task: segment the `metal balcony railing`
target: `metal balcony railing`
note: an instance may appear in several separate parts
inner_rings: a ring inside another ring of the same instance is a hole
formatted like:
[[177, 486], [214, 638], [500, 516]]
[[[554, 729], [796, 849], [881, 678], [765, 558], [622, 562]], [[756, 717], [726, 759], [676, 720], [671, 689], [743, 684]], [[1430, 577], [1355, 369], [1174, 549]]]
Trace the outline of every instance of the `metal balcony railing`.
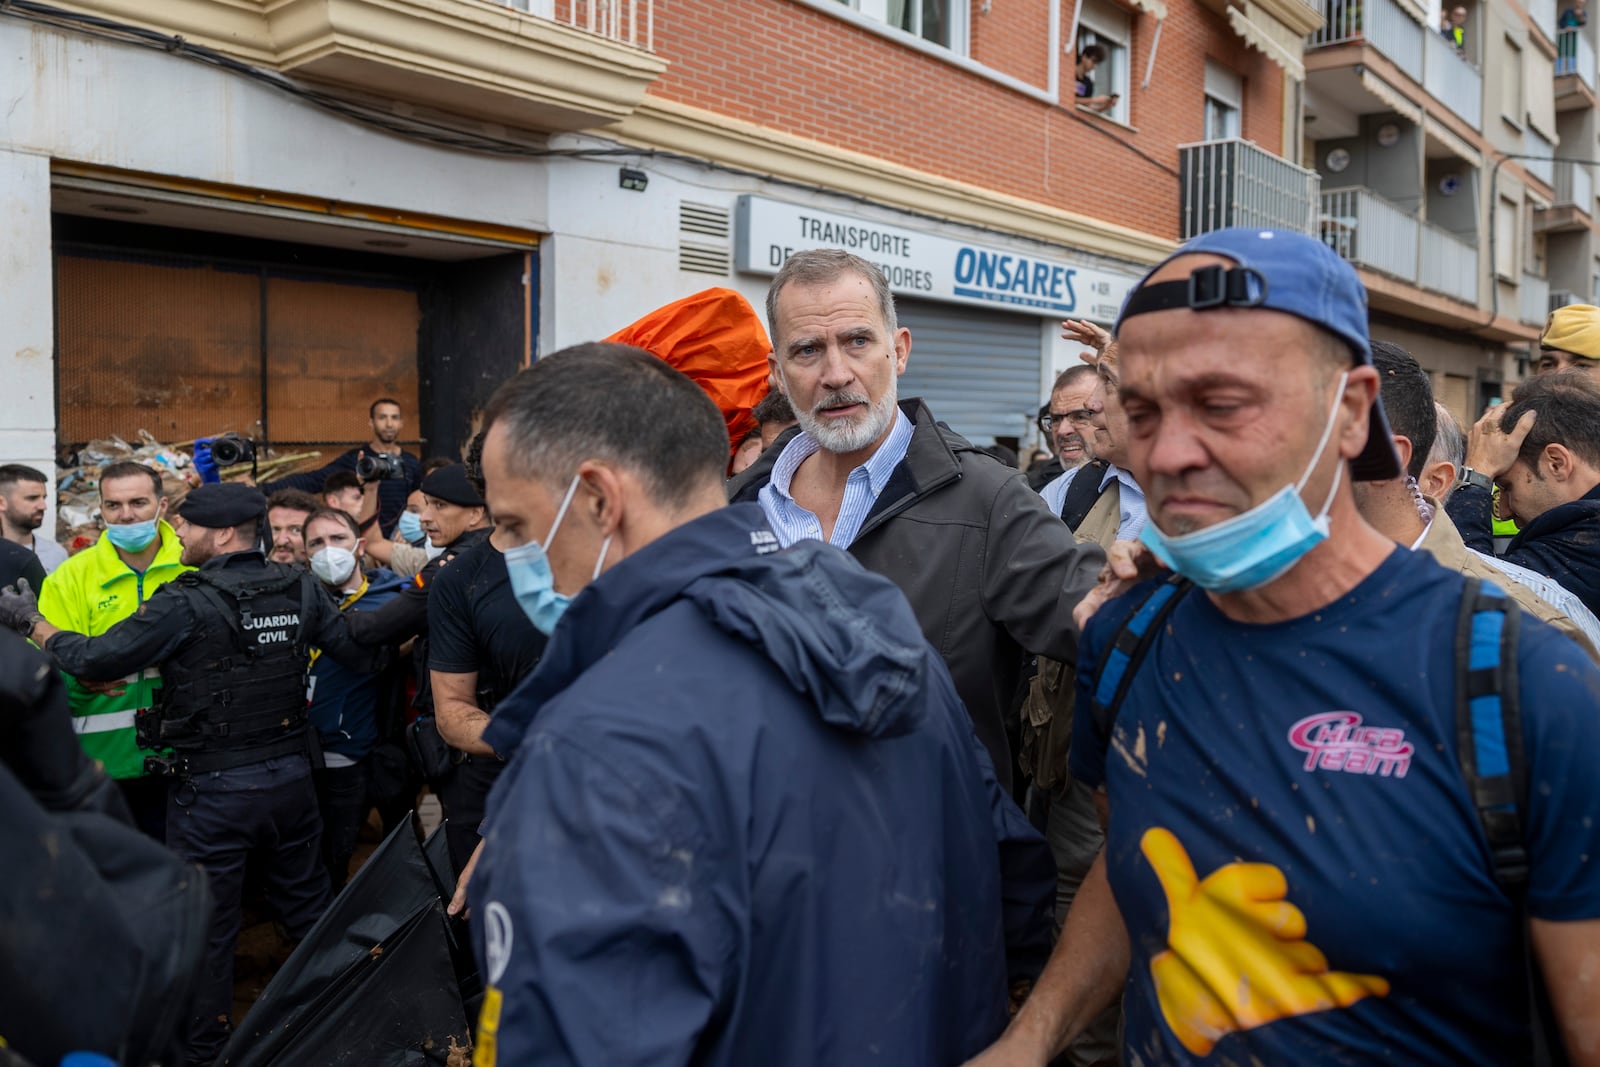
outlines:
[[1478, 251], [1472, 244], [1438, 227], [1421, 221], [1364, 187], [1327, 190], [1321, 194], [1320, 237], [1347, 260], [1468, 303], [1478, 304]]
[[484, 0], [561, 23], [616, 42], [653, 52], [655, 0]]
[[1595, 213], [1594, 179], [1591, 166], [1567, 162], [1554, 163], [1554, 180], [1555, 202], [1559, 205], [1574, 205], [1592, 217]]
[[1578, 295], [1568, 290], [1550, 290], [1548, 304], [1548, 312], [1552, 312], [1562, 307], [1579, 302]]
[[1412, 72], [1422, 70], [1424, 29], [1393, 0], [1327, 0], [1325, 24], [1307, 39], [1307, 47], [1312, 48], [1355, 41], [1365, 42], [1386, 55], [1405, 71]]
[[1315, 233], [1320, 179], [1317, 172], [1297, 167], [1243, 139], [1227, 139], [1180, 146], [1181, 221], [1185, 240], [1202, 233], [1231, 226], [1246, 226], [1288, 229], [1306, 233]]
[[1473, 305], [1478, 304], [1478, 256], [1476, 248], [1447, 231], [1427, 223], [1422, 223], [1420, 231], [1421, 243], [1417, 284], [1421, 287], [1436, 291]]
[[1576, 74], [1592, 91], [1596, 84], [1596, 58], [1593, 46], [1578, 28], [1568, 28], [1559, 31], [1557, 37], [1557, 57], [1554, 68], [1556, 77]]
[[1419, 222], [1403, 210], [1366, 189], [1346, 188], [1321, 192], [1321, 238], [1344, 258], [1411, 282], [1417, 280], [1419, 241]]
[[1482, 125], [1482, 76], [1478, 69], [1456, 51], [1453, 45], [1436, 32], [1424, 33], [1425, 43], [1424, 48], [1423, 85], [1428, 92], [1476, 129]]
[[1552, 297], [1548, 280], [1528, 273], [1523, 273], [1519, 287], [1519, 320], [1525, 323], [1538, 325], [1544, 322], [1548, 314]]

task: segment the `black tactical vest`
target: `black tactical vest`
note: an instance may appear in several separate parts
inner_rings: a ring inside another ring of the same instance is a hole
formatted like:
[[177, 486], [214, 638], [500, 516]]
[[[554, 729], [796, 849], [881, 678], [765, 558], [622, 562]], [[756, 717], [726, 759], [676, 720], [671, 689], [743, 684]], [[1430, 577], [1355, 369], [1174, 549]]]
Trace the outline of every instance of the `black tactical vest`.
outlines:
[[303, 634], [315, 589], [310, 575], [281, 564], [264, 562], [258, 566], [189, 571], [168, 584], [185, 594], [198, 621], [199, 640], [187, 644], [161, 666], [159, 745], [174, 748], [178, 774], [199, 773], [249, 764], [277, 756], [307, 752], [307, 673], [310, 654]]

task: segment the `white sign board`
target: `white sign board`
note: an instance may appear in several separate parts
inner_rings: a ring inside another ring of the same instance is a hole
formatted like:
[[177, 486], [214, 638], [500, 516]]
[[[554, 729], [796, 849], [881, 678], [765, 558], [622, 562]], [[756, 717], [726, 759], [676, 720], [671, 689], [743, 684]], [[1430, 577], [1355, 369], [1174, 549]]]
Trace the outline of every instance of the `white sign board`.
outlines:
[[1080, 262], [974, 243], [747, 194], [738, 200], [736, 266], [740, 272], [771, 275], [796, 251], [819, 248], [844, 248], [880, 266], [896, 295], [1009, 309], [1054, 318], [1086, 318], [1109, 324], [1114, 321], [1127, 292], [1138, 282], [1138, 276], [1106, 270]]

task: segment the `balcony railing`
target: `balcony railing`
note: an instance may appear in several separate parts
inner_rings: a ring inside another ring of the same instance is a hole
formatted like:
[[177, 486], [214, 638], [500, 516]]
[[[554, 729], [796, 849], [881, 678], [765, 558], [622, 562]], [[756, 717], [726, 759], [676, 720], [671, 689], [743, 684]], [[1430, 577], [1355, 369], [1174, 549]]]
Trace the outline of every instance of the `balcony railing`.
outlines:
[[1594, 178], [1588, 165], [1566, 162], [1554, 164], [1555, 178], [1553, 185], [1556, 204], [1561, 205], [1573, 205], [1592, 217], [1595, 213]]
[[1183, 239], [1228, 226], [1283, 228], [1308, 233], [1315, 232], [1320, 180], [1318, 173], [1295, 166], [1245, 140], [1231, 139], [1180, 146], [1180, 162]]
[[1444, 230], [1427, 223], [1421, 223], [1421, 246], [1417, 284], [1422, 287], [1436, 291], [1470, 304], [1478, 304], [1478, 260], [1476, 248]]
[[600, 36], [612, 41], [653, 52], [654, 16], [654, 0], [485, 0], [489, 2], [531, 13]]
[[1528, 12], [1534, 24], [1545, 36], [1547, 40], [1554, 41], [1556, 37], [1557, 27], [1557, 19], [1556, 0], [1528, 0]]
[[1556, 77], [1576, 74], [1592, 91], [1596, 85], [1596, 59], [1593, 46], [1578, 28], [1567, 28], [1559, 31], [1557, 37], [1557, 57], [1554, 68]]
[[1419, 242], [1419, 222], [1403, 210], [1366, 189], [1346, 188], [1324, 191], [1321, 195], [1321, 233], [1323, 240], [1347, 260], [1414, 282], [1417, 277]]
[[1325, 25], [1308, 38], [1306, 46], [1311, 48], [1356, 41], [1365, 42], [1386, 55], [1404, 71], [1413, 72], [1423, 69], [1423, 28], [1393, 0], [1327, 0]]
[[1548, 314], [1552, 297], [1548, 280], [1528, 273], [1523, 273], [1519, 287], [1519, 317], [1521, 322], [1537, 325], [1544, 322]]
[[1327, 189], [1321, 195], [1320, 233], [1323, 241], [1349, 261], [1471, 304], [1478, 303], [1478, 251], [1473, 245], [1440, 228], [1421, 221], [1366, 188]]
[[1425, 52], [1423, 85], [1426, 91], [1443, 103], [1475, 129], [1482, 125], [1482, 76], [1478, 69], [1457, 53], [1453, 45], [1436, 32], [1424, 33]]
[[1548, 312], [1552, 312], [1562, 307], [1579, 302], [1578, 295], [1568, 290], [1550, 290], [1548, 301]]

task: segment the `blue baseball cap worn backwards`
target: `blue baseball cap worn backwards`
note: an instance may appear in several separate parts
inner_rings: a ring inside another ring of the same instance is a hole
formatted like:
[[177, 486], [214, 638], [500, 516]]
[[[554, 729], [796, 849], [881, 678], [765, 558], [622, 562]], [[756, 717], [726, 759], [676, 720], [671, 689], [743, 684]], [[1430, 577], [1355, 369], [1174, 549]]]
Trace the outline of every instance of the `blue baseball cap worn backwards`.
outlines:
[[[1293, 231], [1238, 227], [1208, 232], [1188, 242], [1146, 274], [1126, 299], [1116, 325], [1118, 334], [1126, 320], [1137, 315], [1175, 309], [1197, 310], [1262, 308], [1294, 315], [1336, 336], [1350, 348], [1354, 365], [1372, 364], [1365, 290], [1355, 270], [1322, 241]], [[1351, 461], [1351, 475], [1354, 480], [1379, 481], [1401, 477], [1402, 471], [1381, 401], [1376, 398], [1370, 414], [1368, 439], [1360, 455]], [[1218, 264], [1197, 268], [1188, 278], [1150, 284], [1150, 277], [1175, 258], [1197, 254], [1211, 254], [1233, 261], [1232, 269]]]

